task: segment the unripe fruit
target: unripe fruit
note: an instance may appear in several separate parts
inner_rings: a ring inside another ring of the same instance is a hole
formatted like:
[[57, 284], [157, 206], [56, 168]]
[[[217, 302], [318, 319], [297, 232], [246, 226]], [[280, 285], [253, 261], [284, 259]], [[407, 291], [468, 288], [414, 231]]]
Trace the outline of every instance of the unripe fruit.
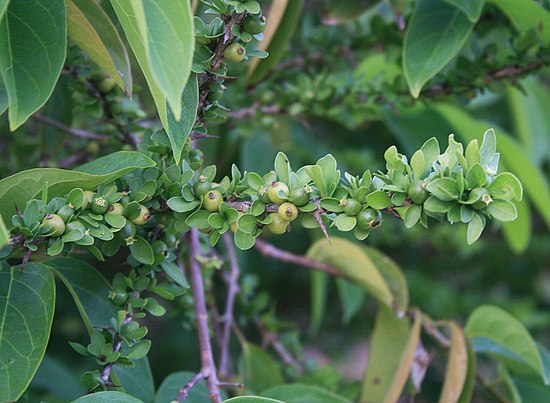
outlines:
[[43, 220], [42, 225], [47, 229], [51, 230], [50, 237], [58, 237], [64, 234], [66, 228], [65, 223], [59, 215], [55, 214], [47, 214]]
[[376, 227], [380, 224], [381, 220], [381, 213], [378, 211], [371, 208], [366, 208], [360, 212], [357, 216], [357, 224], [361, 230], [368, 230], [372, 229]]
[[198, 162], [202, 163], [204, 159], [204, 155], [202, 151], [198, 149], [191, 149], [189, 152], [189, 162], [191, 163]]
[[97, 85], [97, 89], [103, 94], [111, 92], [114, 88], [116, 84], [115, 80], [109, 77], [101, 80]]
[[212, 189], [212, 185], [207, 179], [207, 178], [201, 175], [198, 179], [193, 186], [193, 191], [196, 196], [199, 197], [203, 196], [205, 193]]
[[149, 210], [146, 206], [140, 204], [140, 212], [138, 216], [132, 220], [131, 220], [133, 224], [139, 225], [143, 225], [148, 222], [151, 218], [151, 216]]
[[272, 222], [266, 225], [266, 227], [271, 233], [276, 234], [283, 234], [288, 231], [287, 230], [289, 223], [289, 222], [283, 219], [279, 214], [280, 213], [270, 213], [270, 214], [272, 218]]
[[266, 185], [262, 186], [258, 189], [258, 198], [261, 202], [266, 203], [266, 204], [271, 202], [271, 201], [268, 195], [268, 186], [264, 186]]
[[243, 27], [244, 31], [252, 35], [260, 34], [260, 33], [264, 32], [266, 24], [266, 20], [265, 16], [258, 17], [250, 15], [244, 19]]
[[103, 214], [107, 211], [108, 207], [108, 202], [104, 197], [100, 196], [98, 197], [93, 198], [92, 203], [92, 209], [93, 213], [98, 214]]
[[124, 210], [124, 206], [120, 203], [114, 203], [109, 205], [107, 210], [107, 214], [114, 215], [122, 215]]
[[70, 205], [67, 205], [63, 206], [58, 210], [56, 214], [60, 216], [63, 220], [65, 222], [67, 222], [74, 214], [74, 207], [73, 209]]
[[[268, 196], [271, 201], [278, 204], [285, 202], [289, 195], [289, 191], [288, 186], [284, 183], [275, 181], [277, 182], [272, 182], [268, 189]], [[280, 197], [283, 196], [284, 198]]]
[[342, 199], [340, 203], [342, 206], [343, 204], [343, 210], [346, 215], [351, 216], [357, 216], [361, 210], [362, 206], [360, 202], [355, 199], [351, 198], [349, 199]]
[[235, 42], [231, 44], [225, 49], [224, 53], [224, 57], [226, 61], [233, 62], [240, 62], [244, 59], [246, 55], [246, 51], [244, 47], [240, 44]]
[[123, 239], [127, 240], [128, 238], [132, 238], [136, 233], [136, 229], [135, 225], [131, 222], [127, 221], [125, 225], [121, 229], [119, 232]]
[[92, 191], [86, 190], [88, 191], [84, 191], [84, 197], [85, 195], [82, 205], [82, 210], [85, 210], [92, 201], [95, 195], [96, 194]]
[[428, 192], [425, 189], [425, 181], [414, 181], [409, 185], [408, 192], [408, 197], [415, 203], [420, 204], [424, 203], [429, 196]]
[[114, 305], [121, 305], [125, 303], [128, 298], [128, 292], [122, 289], [117, 289], [110, 292], [109, 293], [109, 297]]
[[298, 188], [292, 189], [289, 194], [289, 200], [297, 206], [302, 206], [306, 204], [310, 201], [310, 196], [308, 192], [307, 193], [303, 186]]
[[286, 221], [294, 221], [298, 216], [298, 211], [295, 205], [291, 203], [287, 202], [285, 202], [280, 205], [278, 209], [278, 213], [281, 218]]
[[202, 196], [203, 200], [203, 208], [208, 211], [213, 212], [214, 212], [218, 211], [219, 207], [223, 200], [222, 194], [217, 190], [214, 189], [207, 192]]

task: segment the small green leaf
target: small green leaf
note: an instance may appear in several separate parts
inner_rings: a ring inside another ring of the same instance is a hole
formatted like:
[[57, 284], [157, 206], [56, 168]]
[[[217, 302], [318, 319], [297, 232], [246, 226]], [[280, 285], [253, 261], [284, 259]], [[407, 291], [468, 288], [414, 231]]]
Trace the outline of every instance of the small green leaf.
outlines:
[[467, 231], [467, 243], [470, 245], [476, 241], [480, 236], [485, 226], [485, 219], [479, 214], [474, 214], [474, 216], [468, 224]]
[[499, 199], [508, 200], [514, 199], [518, 201], [521, 201], [523, 197], [523, 188], [518, 178], [513, 174], [509, 172], [505, 172], [497, 175], [491, 183], [487, 188], [493, 198]]
[[134, 242], [129, 245], [130, 252], [135, 259], [141, 263], [148, 265], [153, 264], [154, 260], [154, 254], [153, 250], [151, 246], [147, 240], [140, 236], [134, 236]]
[[424, 174], [427, 169], [425, 168], [431, 168], [426, 166], [422, 150], [417, 150], [413, 155], [411, 158], [410, 166], [411, 166], [414, 176], [414, 180], [419, 180], [423, 178]]
[[354, 228], [357, 222], [357, 221], [356, 217], [348, 216], [345, 214], [341, 214], [336, 217], [334, 221], [334, 225], [338, 228], [338, 230], [345, 232], [350, 231]]
[[191, 211], [200, 205], [199, 201], [195, 200], [188, 202], [184, 198], [179, 196], [175, 196], [170, 198], [167, 202], [168, 207], [174, 211], [179, 213]]
[[283, 152], [278, 152], [275, 158], [274, 169], [280, 181], [290, 186], [290, 175], [291, 169], [289, 161], [287, 156]]
[[234, 240], [235, 244], [239, 249], [243, 250], [247, 250], [253, 247], [255, 243], [256, 239], [255, 236], [244, 232], [240, 230], [237, 230], [234, 235]]
[[447, 213], [456, 203], [442, 201], [434, 196], [430, 196], [424, 203], [423, 208], [429, 213], [437, 213], [435, 214], [443, 213]]
[[387, 193], [383, 191], [376, 191], [367, 195], [366, 198], [367, 203], [373, 208], [379, 210], [384, 209], [391, 206], [391, 200]]
[[209, 228], [208, 219], [208, 218], [211, 213], [207, 211], [203, 210], [198, 210], [190, 215], [185, 221], [187, 225], [199, 229], [204, 229]]
[[150, 349], [151, 345], [151, 341], [149, 340], [141, 340], [130, 346], [130, 347], [126, 353], [125, 354], [128, 358], [133, 359], [139, 359], [145, 357], [148, 353]]
[[493, 200], [487, 207], [488, 212], [490, 213], [492, 217], [500, 221], [505, 222], [512, 221], [517, 218], [517, 210], [515, 206], [512, 202], [504, 200]]
[[482, 144], [480, 148], [481, 164], [486, 166], [490, 163], [493, 158], [496, 151], [496, 138], [495, 133], [493, 129], [488, 129], [484, 134], [483, 140]]
[[449, 202], [455, 200], [459, 197], [459, 194], [456, 181], [451, 178], [446, 177], [442, 178], [438, 178], [429, 182], [425, 189], [440, 200], [445, 202]]
[[340, 200], [335, 198], [325, 197], [320, 200], [319, 205], [324, 209], [328, 211], [338, 213], [343, 212], [343, 208], [340, 203]]

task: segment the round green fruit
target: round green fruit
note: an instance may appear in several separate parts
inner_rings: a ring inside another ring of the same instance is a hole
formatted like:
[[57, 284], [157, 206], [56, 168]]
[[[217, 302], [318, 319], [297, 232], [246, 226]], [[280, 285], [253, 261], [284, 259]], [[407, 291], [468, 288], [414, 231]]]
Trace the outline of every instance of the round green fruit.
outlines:
[[298, 216], [298, 211], [296, 207], [293, 203], [288, 202], [284, 202], [279, 206], [278, 211], [278, 215], [284, 220], [290, 222], [290, 221], [294, 221]]
[[111, 92], [114, 88], [116, 84], [115, 80], [109, 77], [103, 79], [97, 84], [97, 88], [101, 93], [105, 94]]
[[297, 206], [303, 206], [309, 202], [310, 200], [310, 194], [303, 188], [305, 187], [300, 187], [298, 188], [292, 189], [289, 194], [289, 200]]
[[127, 221], [125, 225], [121, 229], [118, 233], [120, 234], [122, 238], [126, 240], [126, 239], [131, 238], [136, 234], [136, 229], [135, 225], [131, 222]]
[[243, 25], [244, 31], [252, 35], [263, 33], [265, 29], [266, 23], [266, 19], [264, 15], [259, 17], [250, 15], [245, 18]]
[[204, 160], [204, 156], [203, 152], [199, 149], [191, 149], [189, 152], [189, 162], [192, 163], [202, 163]]
[[120, 203], [113, 203], [109, 205], [107, 210], [107, 214], [114, 215], [122, 215], [124, 210], [124, 206]]
[[272, 219], [271, 223], [267, 224], [266, 227], [271, 233], [276, 234], [283, 234], [287, 232], [288, 224], [289, 226], [289, 221], [283, 219], [279, 214], [280, 213], [270, 213]]
[[242, 61], [245, 57], [246, 55], [246, 51], [243, 45], [240, 44], [235, 42], [231, 44], [225, 49], [224, 53], [224, 57], [226, 61], [233, 62], [237, 63]]
[[285, 202], [289, 195], [289, 189], [286, 184], [281, 182], [276, 181], [272, 182], [267, 191], [269, 199], [274, 203], [279, 204]]
[[125, 303], [128, 298], [128, 292], [122, 289], [117, 289], [110, 292], [109, 293], [109, 297], [114, 305], [121, 305]]
[[271, 202], [271, 201], [268, 194], [268, 185], [263, 185], [265, 186], [261, 186], [258, 190], [258, 198], [261, 202], [266, 203], [266, 204]]
[[207, 178], [201, 175], [198, 179], [193, 186], [193, 191], [196, 196], [199, 197], [203, 196], [205, 193], [212, 189], [212, 185], [207, 179]]
[[346, 201], [345, 202], [343, 206], [343, 210], [346, 215], [349, 216], [357, 216], [360, 212], [362, 208], [361, 204], [358, 200], [351, 198], [348, 199], [342, 199]]
[[74, 207], [73, 209], [70, 205], [67, 205], [63, 206], [58, 210], [56, 214], [60, 216], [63, 220], [65, 222], [67, 222], [74, 214]]
[[378, 211], [371, 208], [366, 208], [360, 212], [357, 216], [357, 224], [361, 230], [368, 230], [372, 229], [376, 227], [380, 224], [381, 220], [381, 213]]
[[97, 197], [94, 197], [92, 201], [92, 212], [96, 214], [103, 214], [107, 211], [108, 207], [108, 203], [107, 199], [106, 199], [101, 196]]
[[208, 211], [213, 212], [218, 211], [219, 207], [223, 200], [222, 194], [217, 190], [214, 189], [207, 192], [202, 196], [203, 200], [203, 208]]
[[423, 204], [429, 196], [429, 193], [425, 189], [425, 181], [414, 181], [409, 185], [408, 192], [408, 196], [410, 200], [417, 204]]
[[140, 212], [138, 216], [132, 220], [131, 220], [133, 224], [139, 225], [143, 225], [147, 223], [151, 218], [151, 216], [149, 210], [146, 206], [140, 204]]
[[55, 214], [47, 214], [43, 220], [42, 224], [45, 228], [50, 230], [50, 237], [57, 237], [61, 236], [65, 232], [66, 226], [64, 221], [59, 215]]

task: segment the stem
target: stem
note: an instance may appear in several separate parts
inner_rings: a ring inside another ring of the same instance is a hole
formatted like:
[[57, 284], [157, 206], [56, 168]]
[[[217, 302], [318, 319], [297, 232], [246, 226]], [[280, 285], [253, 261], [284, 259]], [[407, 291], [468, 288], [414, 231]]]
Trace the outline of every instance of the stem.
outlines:
[[220, 349], [219, 375], [223, 378], [229, 376], [231, 370], [229, 350], [231, 331], [231, 326], [233, 319], [233, 314], [235, 297], [239, 289], [238, 280], [240, 269], [235, 252], [233, 241], [229, 233], [224, 233], [223, 238], [229, 260], [230, 270], [226, 279], [228, 286], [228, 292], [224, 314], [221, 318], [223, 325]]
[[103, 135], [69, 127], [59, 122], [43, 116], [38, 114], [33, 114], [32, 119], [38, 122], [43, 123], [47, 125], [55, 128], [76, 137], [86, 139], [107, 140], [108, 136]]
[[257, 238], [255, 246], [264, 256], [275, 258], [275, 259], [304, 266], [338, 277], [347, 279], [348, 277], [333, 267], [324, 263], [313, 260], [303, 256], [293, 254], [293, 253], [280, 249], [271, 244]]
[[[110, 380], [110, 375], [113, 368], [115, 364], [114, 362], [110, 362], [103, 367], [100, 373], [100, 379], [104, 384], [109, 386], [113, 386]], [[113, 352], [119, 352], [122, 347], [122, 339], [119, 333], [116, 332], [113, 347]], [[121, 327], [126, 324], [132, 320], [132, 316], [127, 313], [126, 311], [126, 315]]]
[[176, 400], [178, 403], [186, 399], [190, 391], [196, 383], [200, 380], [205, 378], [206, 374], [202, 371], [200, 372], [199, 372], [188, 381], [180, 390], [177, 395]]
[[256, 320], [256, 324], [261, 334], [264, 341], [268, 344], [272, 346], [282, 360], [286, 365], [294, 366], [300, 374], [303, 370], [301, 365], [284, 346], [276, 334], [273, 333], [268, 330], [264, 322], [260, 320]]
[[201, 355], [202, 368], [201, 372], [206, 380], [210, 398], [213, 403], [220, 403], [221, 400], [216, 370], [213, 357], [212, 348], [209, 336], [208, 325], [208, 314], [206, 308], [203, 278], [200, 264], [196, 257], [200, 254], [199, 231], [194, 228], [190, 230], [189, 241], [189, 264], [191, 276], [191, 283], [194, 300], [194, 307], [197, 324], [198, 336]]

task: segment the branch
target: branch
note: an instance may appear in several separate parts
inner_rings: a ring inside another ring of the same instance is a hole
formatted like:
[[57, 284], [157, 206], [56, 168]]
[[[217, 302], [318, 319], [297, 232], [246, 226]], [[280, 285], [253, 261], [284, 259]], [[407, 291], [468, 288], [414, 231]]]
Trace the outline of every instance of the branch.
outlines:
[[176, 398], [176, 401], [179, 402], [186, 399], [187, 398], [190, 391], [196, 383], [200, 380], [205, 378], [206, 374], [202, 371], [200, 372], [199, 372], [194, 376], [180, 389]]
[[[110, 386], [114, 386], [110, 379], [110, 375], [115, 364], [115, 362], [110, 362], [105, 365], [102, 369], [100, 373], [100, 378], [102, 382], [106, 385]], [[122, 347], [122, 342], [123, 340], [119, 333], [116, 333], [114, 339], [113, 352], [119, 352]], [[128, 323], [132, 320], [132, 316], [126, 311], [125, 318], [122, 323], [121, 327]]]
[[333, 267], [324, 263], [313, 260], [303, 256], [293, 254], [293, 253], [280, 249], [271, 244], [260, 239], [257, 239], [255, 245], [256, 248], [265, 256], [274, 258], [281, 261], [297, 264], [317, 270], [341, 278], [347, 279], [349, 278]]
[[195, 312], [202, 365], [201, 374], [206, 380], [210, 398], [213, 403], [221, 403], [219, 386], [208, 329], [208, 314], [206, 308], [203, 278], [200, 264], [196, 257], [200, 254], [199, 231], [194, 228], [190, 230], [189, 239], [189, 264], [191, 276], [191, 285], [194, 298], [194, 308]]
[[226, 281], [228, 285], [228, 293], [226, 302], [225, 311], [221, 319], [223, 323], [223, 327], [220, 346], [220, 354], [219, 373], [220, 377], [227, 377], [230, 373], [231, 370], [230, 365], [229, 348], [231, 332], [231, 326], [233, 319], [233, 312], [235, 297], [236, 294], [239, 290], [238, 280], [240, 269], [235, 252], [233, 240], [229, 233], [224, 233], [223, 238], [226, 249], [230, 267], [230, 271], [227, 276]]
[[99, 134], [78, 129], [74, 129], [59, 122], [43, 116], [38, 114], [32, 115], [32, 119], [38, 122], [43, 123], [47, 125], [55, 128], [76, 137], [86, 139], [107, 140], [109, 137], [105, 135]]
[[255, 322], [261, 334], [264, 341], [272, 346], [282, 360], [286, 365], [290, 365], [295, 367], [300, 374], [303, 370], [301, 365], [284, 346], [279, 339], [277, 335], [269, 331], [263, 321], [259, 320]]

